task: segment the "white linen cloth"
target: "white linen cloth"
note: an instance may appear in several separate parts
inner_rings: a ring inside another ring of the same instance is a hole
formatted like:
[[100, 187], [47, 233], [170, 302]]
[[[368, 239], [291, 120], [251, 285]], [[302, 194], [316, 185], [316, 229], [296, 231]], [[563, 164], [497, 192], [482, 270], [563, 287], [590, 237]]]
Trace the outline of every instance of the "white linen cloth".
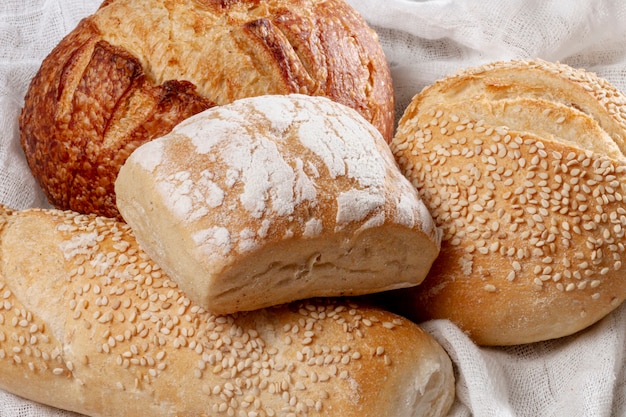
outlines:
[[[626, 3], [622, 0], [480, 0], [348, 0], [378, 32], [392, 69], [399, 117], [413, 95], [437, 79], [461, 68], [503, 59], [536, 57], [594, 71], [626, 92]], [[450, 414], [456, 417], [548, 416], [553, 417], [626, 416], [626, 306], [622, 306], [600, 322], [579, 334], [557, 340], [506, 348], [481, 348], [473, 344], [454, 326], [446, 321], [434, 321], [422, 324], [447, 350], [454, 363], [457, 380], [457, 399]], [[0, 202], [17, 209], [33, 206], [48, 206], [29, 171], [19, 144], [17, 120], [28, 84], [43, 59], [65, 34], [72, 30], [81, 18], [91, 13], [99, 6], [100, 0], [2, 0], [0, 6]], [[74, 414], [33, 403], [0, 391], [0, 417], [66, 417]]]

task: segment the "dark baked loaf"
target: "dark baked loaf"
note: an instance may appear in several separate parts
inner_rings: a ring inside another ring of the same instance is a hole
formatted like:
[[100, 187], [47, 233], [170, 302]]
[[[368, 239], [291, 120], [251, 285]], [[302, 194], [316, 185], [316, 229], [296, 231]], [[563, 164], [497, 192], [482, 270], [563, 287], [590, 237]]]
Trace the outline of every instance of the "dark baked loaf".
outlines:
[[113, 185], [119, 168], [131, 152], [141, 144], [166, 133], [182, 120], [212, 106], [226, 104], [239, 98], [269, 94], [296, 93], [325, 96], [355, 109], [379, 129], [387, 141], [391, 139], [394, 121], [392, 88], [388, 65], [376, 35], [357, 12], [342, 0], [201, 1], [197, 0], [106, 0], [94, 14], [84, 19], [46, 58], [30, 86], [20, 120], [21, 142], [32, 171], [54, 207], [120, 218], [115, 203]]

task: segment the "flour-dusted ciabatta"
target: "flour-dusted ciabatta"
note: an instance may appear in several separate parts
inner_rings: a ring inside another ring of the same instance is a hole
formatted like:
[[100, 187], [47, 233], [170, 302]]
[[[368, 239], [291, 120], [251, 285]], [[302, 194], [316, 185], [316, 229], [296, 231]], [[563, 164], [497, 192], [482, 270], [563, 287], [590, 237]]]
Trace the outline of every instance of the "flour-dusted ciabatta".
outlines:
[[356, 416], [445, 416], [455, 395], [451, 362], [442, 347], [416, 325], [390, 312], [341, 300], [311, 300], [238, 315], [213, 315], [196, 305], [138, 246], [128, 225], [109, 219], [69, 212], [34, 210], [11, 212], [1, 208], [0, 221], [0, 387], [25, 398], [95, 417], [180, 416]]
[[108, 0], [92, 15], [81, 21], [44, 60], [27, 93], [20, 123], [21, 142], [30, 167], [54, 207], [115, 217], [119, 215], [115, 206], [114, 182], [119, 169], [128, 155], [141, 144], [166, 133], [180, 121], [209, 107], [228, 103], [239, 98], [269, 94], [297, 93], [326, 96], [355, 109], [378, 128], [387, 140], [391, 140], [394, 125], [394, 97], [388, 65], [376, 34], [355, 10], [343, 0], [239, 0], [235, 1], [197, 0]]
[[626, 271], [623, 266], [626, 223], [626, 169], [624, 154], [626, 97], [594, 74], [559, 64], [540, 61], [510, 61], [467, 69], [437, 82], [416, 96], [402, 117], [391, 147], [403, 172], [413, 182], [443, 233], [441, 253], [423, 284], [418, 288], [393, 293], [392, 304], [416, 320], [447, 318], [456, 323], [478, 343], [489, 345], [510, 345], [549, 339], [572, 334], [598, 321], [622, 303], [626, 296]]
[[178, 283], [193, 301], [214, 312], [226, 313], [259, 308], [315, 296], [359, 295], [416, 285], [422, 281], [439, 252], [440, 236], [429, 213], [412, 185], [401, 173], [382, 135], [353, 109], [325, 98], [302, 95], [251, 97], [207, 110], [184, 121], [169, 134], [141, 146], [128, 159], [120, 171], [116, 184], [117, 203], [121, 214], [133, 229], [143, 247]]

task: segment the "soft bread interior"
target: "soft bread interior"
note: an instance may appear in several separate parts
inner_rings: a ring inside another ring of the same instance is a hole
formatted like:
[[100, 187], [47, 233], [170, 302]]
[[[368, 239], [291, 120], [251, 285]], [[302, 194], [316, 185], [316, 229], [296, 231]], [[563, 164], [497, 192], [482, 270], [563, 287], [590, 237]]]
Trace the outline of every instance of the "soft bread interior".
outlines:
[[401, 227], [366, 228], [358, 233], [341, 233], [316, 239], [291, 239], [261, 249], [233, 264], [215, 280], [211, 286], [199, 285], [194, 294], [206, 294], [202, 303], [217, 311], [239, 310], [241, 305], [254, 305], [259, 308], [290, 301], [300, 292], [316, 296], [329, 296], [360, 295], [413, 286], [413, 282], [423, 279], [437, 253], [437, 249], [412, 230]]

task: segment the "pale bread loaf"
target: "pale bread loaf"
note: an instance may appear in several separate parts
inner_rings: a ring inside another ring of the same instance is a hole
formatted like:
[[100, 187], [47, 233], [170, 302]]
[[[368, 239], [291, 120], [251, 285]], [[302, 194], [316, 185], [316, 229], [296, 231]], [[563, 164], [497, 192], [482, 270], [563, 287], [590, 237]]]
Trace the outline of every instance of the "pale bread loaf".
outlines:
[[437, 82], [427, 88], [429, 92], [413, 99], [420, 101], [419, 105], [423, 110], [439, 103], [456, 102], [481, 98], [492, 100], [526, 98], [542, 99], [574, 108], [592, 117], [615, 142], [622, 151], [626, 153], [626, 96], [614, 86], [594, 73], [556, 62], [549, 62], [537, 59], [532, 61], [522, 60], [500, 61], [480, 66], [462, 69], [442, 82]]
[[626, 296], [626, 274], [622, 265], [626, 222], [626, 184], [624, 158], [617, 148], [624, 134], [622, 116], [625, 112], [623, 95], [593, 74], [552, 63], [515, 61], [491, 64], [463, 71], [439, 81], [416, 96], [403, 115], [391, 147], [402, 170], [417, 188], [443, 234], [441, 253], [423, 284], [417, 288], [393, 293], [390, 304], [416, 320], [446, 318], [456, 323], [478, 343], [486, 345], [506, 345], [527, 343], [570, 335], [598, 321], [622, 303]]
[[387, 140], [392, 140], [395, 119], [392, 81], [385, 56], [376, 34], [345, 0], [239, 0], [217, 1], [175, 0], [113, 0], [104, 2], [94, 14], [83, 19], [45, 59], [28, 89], [20, 122], [21, 142], [31, 170], [52, 204], [58, 208], [113, 217], [119, 216], [115, 205], [114, 180], [126, 157], [139, 145], [164, 134], [182, 120], [207, 108], [250, 96], [297, 93], [326, 96], [355, 109], [378, 128]]
[[515, 131], [527, 132], [556, 141], [568, 142], [593, 152], [603, 154], [615, 159], [625, 160], [623, 153], [606, 131], [602, 129], [595, 119], [573, 107], [543, 99], [519, 98], [492, 100], [484, 98], [446, 103], [444, 107], [449, 112], [465, 117], [470, 117], [474, 120], [482, 120], [487, 124], [494, 126], [506, 126]]
[[0, 388], [32, 400], [95, 417], [255, 416], [399, 416], [445, 416], [454, 398], [454, 381], [451, 363], [444, 350], [414, 323], [388, 312], [339, 299], [310, 301], [230, 316], [213, 315], [194, 304], [164, 272], [139, 248], [128, 225], [108, 219], [68, 212], [35, 210], [9, 212], [0, 208], [0, 296]]
[[177, 282], [193, 301], [214, 312], [225, 313], [260, 308], [315, 296], [359, 295], [416, 285], [422, 281], [439, 252], [440, 234], [413, 186], [400, 172], [386, 143], [378, 131], [354, 110], [326, 98], [301, 95], [250, 97], [208, 110], [183, 122], [170, 133], [138, 148], [121, 168], [116, 184], [118, 208], [144, 248]]

